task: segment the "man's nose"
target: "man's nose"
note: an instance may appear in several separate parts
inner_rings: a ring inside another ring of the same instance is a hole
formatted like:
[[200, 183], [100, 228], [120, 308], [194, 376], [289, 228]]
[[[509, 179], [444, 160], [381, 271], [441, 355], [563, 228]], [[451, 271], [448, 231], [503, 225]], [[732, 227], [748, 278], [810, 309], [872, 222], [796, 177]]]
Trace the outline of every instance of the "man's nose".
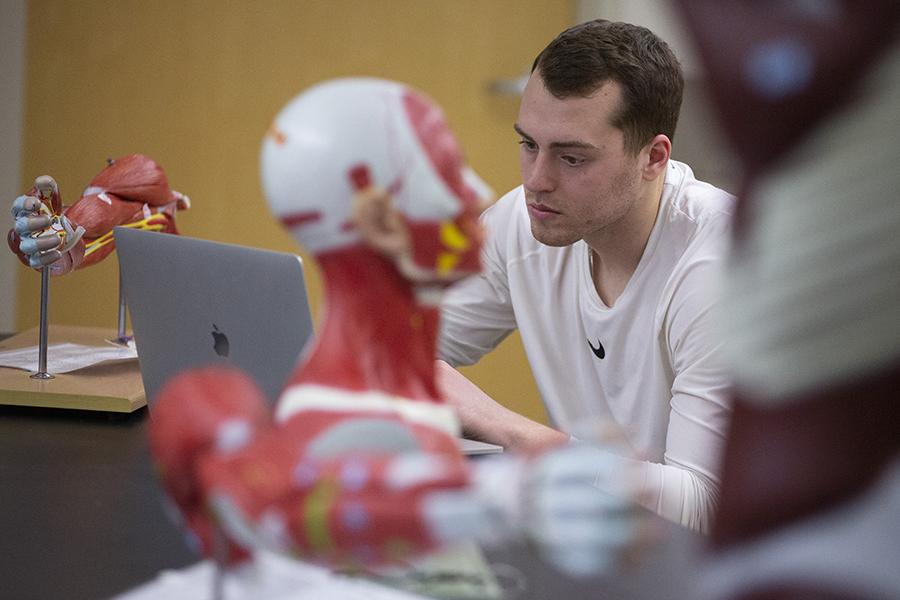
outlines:
[[524, 186], [528, 191], [535, 192], [544, 192], [553, 190], [556, 184], [554, 175], [552, 170], [552, 166], [548, 163], [548, 157], [542, 153], [538, 153], [533, 160], [523, 168], [523, 182]]

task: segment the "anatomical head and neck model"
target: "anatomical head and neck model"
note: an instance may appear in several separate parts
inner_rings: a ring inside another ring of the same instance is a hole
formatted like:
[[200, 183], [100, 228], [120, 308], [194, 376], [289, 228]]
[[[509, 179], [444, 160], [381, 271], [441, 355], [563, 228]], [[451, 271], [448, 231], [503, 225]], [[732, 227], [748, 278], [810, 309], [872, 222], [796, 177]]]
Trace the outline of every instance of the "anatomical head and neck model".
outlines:
[[211, 515], [228, 537], [233, 561], [260, 547], [330, 564], [378, 564], [402, 560], [454, 542], [528, 536], [557, 564], [573, 573], [596, 572], [629, 543], [635, 512], [589, 484], [621, 468], [611, 454], [586, 445], [572, 445], [529, 458], [508, 456], [469, 462], [458, 451], [459, 425], [452, 409], [442, 401], [434, 375], [439, 295], [448, 284], [478, 270], [481, 232], [477, 217], [486, 198], [485, 187], [467, 166], [440, 109], [420, 93], [398, 83], [371, 79], [347, 79], [323, 83], [298, 96], [277, 116], [264, 141], [261, 164], [265, 193], [274, 215], [319, 262], [325, 283], [326, 305], [315, 341], [288, 382], [270, 422], [260, 395], [243, 374], [213, 370], [190, 371], [173, 379], [159, 395], [152, 410], [151, 447], [167, 490], [208, 555], [213, 545]]
[[[291, 383], [321, 385], [349, 392], [376, 392], [403, 400], [426, 418], [450, 424], [435, 385], [433, 365], [439, 295], [446, 285], [479, 269], [480, 229], [477, 219], [485, 201], [483, 184], [464, 165], [462, 154], [439, 109], [421, 95], [405, 87], [372, 80], [349, 80], [315, 88], [283, 109], [266, 138], [262, 154], [262, 177], [272, 210], [297, 240], [315, 255], [325, 280], [327, 317], [312, 354]], [[295, 402], [290, 388], [279, 406], [279, 418], [293, 412]]]

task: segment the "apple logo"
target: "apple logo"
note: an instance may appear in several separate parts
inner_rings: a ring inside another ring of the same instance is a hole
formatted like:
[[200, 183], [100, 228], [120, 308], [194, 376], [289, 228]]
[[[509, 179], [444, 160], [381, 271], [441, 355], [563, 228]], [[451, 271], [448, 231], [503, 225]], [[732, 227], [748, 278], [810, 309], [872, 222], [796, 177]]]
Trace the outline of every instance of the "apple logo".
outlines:
[[216, 354], [222, 357], [228, 357], [229, 351], [229, 342], [227, 336], [219, 330], [217, 326], [213, 323], [213, 330], [211, 333], [214, 341], [214, 345], [213, 347]]

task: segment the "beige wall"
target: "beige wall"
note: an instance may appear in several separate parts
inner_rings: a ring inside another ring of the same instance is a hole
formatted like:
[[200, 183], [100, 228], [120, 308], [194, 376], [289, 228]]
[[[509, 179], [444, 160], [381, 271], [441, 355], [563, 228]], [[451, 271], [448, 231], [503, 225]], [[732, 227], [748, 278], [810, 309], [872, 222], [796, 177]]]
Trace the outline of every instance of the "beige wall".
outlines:
[[[5, 233], [12, 225], [12, 217], [7, 207], [9, 202], [21, 193], [20, 186], [21, 146], [23, 111], [23, 92], [26, 9], [26, 0], [1, 0], [0, 5], [0, 91], [0, 178], [0, 212], [0, 232]], [[0, 333], [15, 331], [16, 274], [21, 266], [12, 253], [6, 251], [6, 246], [4, 242], [0, 248]]]
[[[147, 153], [163, 165], [174, 188], [191, 196], [193, 208], [177, 220], [182, 234], [295, 252], [295, 244], [271, 219], [262, 198], [257, 173], [259, 143], [272, 117], [291, 96], [318, 80], [340, 76], [368, 75], [403, 80], [424, 90], [443, 105], [474, 166], [500, 193], [518, 183], [515, 137], [511, 129], [517, 110], [518, 99], [492, 95], [485, 90], [489, 80], [521, 74], [536, 53], [574, 18], [574, 4], [555, 0], [445, 0], [321, 1], [127, 0], [113, 3], [96, 1], [34, 0], [28, 4], [26, 102], [22, 182], [43, 173], [55, 176], [67, 200], [75, 200], [91, 177], [103, 167], [105, 159], [135, 152]], [[115, 327], [117, 262], [113, 259], [52, 282], [50, 322]], [[544, 418], [520, 346], [513, 340], [505, 343], [502, 351], [468, 372], [490, 393], [528, 415]], [[28, 328], [36, 324], [39, 277], [23, 268], [18, 270], [17, 328]], [[318, 281], [310, 282], [317, 295]]]

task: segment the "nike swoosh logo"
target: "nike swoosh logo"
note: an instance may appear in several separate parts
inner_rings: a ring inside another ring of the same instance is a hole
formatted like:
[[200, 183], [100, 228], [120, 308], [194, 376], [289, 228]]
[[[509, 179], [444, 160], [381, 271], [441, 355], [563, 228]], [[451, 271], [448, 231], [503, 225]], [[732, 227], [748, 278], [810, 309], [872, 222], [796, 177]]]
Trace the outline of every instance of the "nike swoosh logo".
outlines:
[[605, 351], [603, 345], [598, 338], [598, 343], [596, 349], [593, 345], [589, 339], [588, 344], [595, 356], [599, 359], [603, 359], [605, 356]]

